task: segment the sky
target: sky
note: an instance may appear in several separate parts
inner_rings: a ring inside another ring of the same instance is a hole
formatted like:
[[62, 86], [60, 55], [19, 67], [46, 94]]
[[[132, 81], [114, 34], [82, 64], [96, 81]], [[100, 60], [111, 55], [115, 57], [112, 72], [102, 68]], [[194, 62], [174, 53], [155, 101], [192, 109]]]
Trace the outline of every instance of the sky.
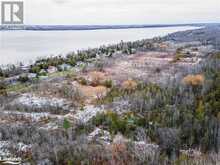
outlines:
[[220, 0], [24, 0], [25, 10], [25, 24], [54, 25], [108, 25], [112, 24], [116, 25], [121, 24], [158, 24], [201, 23], [220, 22]]

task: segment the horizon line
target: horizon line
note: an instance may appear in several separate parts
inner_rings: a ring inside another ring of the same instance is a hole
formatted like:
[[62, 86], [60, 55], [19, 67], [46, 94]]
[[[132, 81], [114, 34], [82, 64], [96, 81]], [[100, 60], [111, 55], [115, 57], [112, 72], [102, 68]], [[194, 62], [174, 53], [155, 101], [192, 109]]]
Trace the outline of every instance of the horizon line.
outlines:
[[160, 23], [150, 24], [0, 24], [0, 26], [160, 26], [175, 25], [173, 26], [178, 25], [193, 25], [210, 24], [220, 24], [220, 22], [218, 23], [219, 22], [214, 22], [208, 23], [204, 22], [202, 23], [164, 23], [158, 24]]

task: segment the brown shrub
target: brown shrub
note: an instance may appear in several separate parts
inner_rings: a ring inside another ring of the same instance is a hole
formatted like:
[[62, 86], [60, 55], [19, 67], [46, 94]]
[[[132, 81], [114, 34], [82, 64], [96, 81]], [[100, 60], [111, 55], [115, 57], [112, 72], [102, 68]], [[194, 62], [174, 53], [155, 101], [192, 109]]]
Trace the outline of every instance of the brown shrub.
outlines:
[[90, 102], [96, 100], [96, 99], [100, 99], [106, 96], [107, 92], [107, 88], [104, 86], [95, 86], [97, 87], [90, 86], [81, 85], [77, 86], [77, 87], [80, 92], [84, 97], [84, 102], [86, 99], [86, 102]]
[[199, 74], [195, 75], [187, 75], [187, 76], [183, 78], [183, 83], [187, 85], [196, 86], [202, 85], [204, 83], [205, 79], [203, 75]]
[[123, 82], [122, 85], [122, 89], [123, 89], [127, 91], [131, 91], [136, 89], [138, 84], [137, 83], [136, 81], [132, 80], [127, 80]]
[[102, 84], [102, 81], [103, 83], [106, 79], [106, 77], [104, 73], [102, 72], [95, 71], [90, 73], [89, 72], [88, 80], [92, 86], [97, 86]]

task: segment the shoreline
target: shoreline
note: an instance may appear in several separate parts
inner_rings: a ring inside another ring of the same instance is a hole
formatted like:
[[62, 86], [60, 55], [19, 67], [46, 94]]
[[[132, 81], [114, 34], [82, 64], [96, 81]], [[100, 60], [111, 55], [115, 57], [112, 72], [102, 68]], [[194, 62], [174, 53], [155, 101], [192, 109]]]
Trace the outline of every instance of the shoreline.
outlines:
[[182, 27], [188, 26], [201, 27], [211, 25], [213, 24], [199, 23], [197, 24], [164, 24], [146, 25], [0, 25], [0, 31], [11, 31], [15, 30], [34, 31], [61, 31], [59, 30], [66, 31], [79, 31], [98, 30], [102, 30], [121, 29], [130, 29], [149, 28], [155, 28]]
[[[68, 55], [70, 54], [79, 52], [84, 51], [89, 51], [95, 49], [99, 49], [102, 47], [106, 47], [106, 48], [114, 46], [119, 44], [122, 42], [126, 43], [130, 43], [139, 42], [145, 40], [152, 40], [155, 38], [163, 38], [170, 34], [179, 32], [188, 31], [194, 30], [201, 29], [205, 28], [205, 26], [201, 26], [197, 27], [193, 25], [191, 29], [180, 30], [175, 32], [168, 33], [165, 35], [160, 36], [156, 36], [149, 38], [138, 39], [132, 40], [125, 40], [127, 41], [121, 40], [121, 42], [117, 42], [106, 44], [101, 44], [97, 46], [84, 48], [81, 48], [73, 50], [66, 51], [63, 55], [62, 53], [62, 58], [64, 58]], [[18, 67], [21, 63], [22, 64], [26, 66], [29, 66], [35, 63], [36, 61], [44, 59], [54, 58], [59, 56], [59, 53], [57, 53], [55, 54], [47, 55], [43, 56], [39, 56], [32, 61], [32, 60], [28, 62], [29, 61], [17, 61], [16, 63], [12, 63], [2, 64], [0, 62], [0, 68], [6, 68], [6, 70], [8, 66], [14, 66]], [[97, 29], [100, 30], [122, 30], [120, 29]], [[61, 32], [65, 32], [67, 30], [62, 30], [64, 31], [59, 31]], [[48, 30], [44, 30], [41, 32], [45, 32]], [[50, 32], [54, 31], [58, 31], [60, 30], [53, 30]], [[131, 28], [128, 28], [124, 30], [128, 30]], [[177, 26], [180, 27], [186, 27], [184, 26]], [[163, 27], [156, 27], [159, 28], [165, 28]], [[37, 32], [39, 30], [33, 30]], [[170, 26], [171, 28], [174, 26]], [[149, 27], [147, 28], [151, 28], [153, 27]], [[26, 31], [30, 31], [32, 30], [28, 30]], [[89, 30], [87, 31], [91, 31], [93, 30]], [[136, 27], [132, 28], [135, 29], [135, 28]], [[50, 31], [50, 30], [48, 31], [49, 33]], [[144, 29], [146, 28], [141, 28]], [[1, 29], [0, 31], [1, 33]], [[17, 29], [16, 31], [18, 31]], [[81, 31], [80, 29], [79, 31]]]
[[[53, 73], [61, 70], [62, 71], [69, 70], [75, 68], [80, 68], [89, 64], [90, 63], [94, 63], [103, 58], [109, 58], [124, 55], [128, 55], [135, 54], [139, 52], [153, 51], [157, 50], [161, 51], [160, 48], [158, 50], [158, 44], [163, 46], [163, 42], [168, 42], [172, 40], [167, 37], [177, 34], [184, 34], [184, 32], [191, 33], [197, 30], [207, 29], [206, 27], [196, 28], [196, 29], [180, 31], [168, 34], [162, 37], [154, 37], [149, 39], [145, 39], [133, 41], [128, 41], [126, 42], [122, 41], [119, 43], [106, 45], [102, 45], [98, 47], [88, 49], [84, 49], [70, 52], [63, 56], [56, 55], [48, 57], [43, 57], [35, 60], [31, 63], [22, 63], [22, 62], [15, 64], [0, 65], [0, 74], [5, 75], [6, 80], [10, 85], [12, 81], [13, 82], [17, 82], [21, 77], [27, 79], [32, 79], [36, 78], [40, 76], [43, 77], [49, 74], [49, 73]], [[143, 48], [139, 45], [147, 45], [147, 47]], [[174, 41], [174, 43], [175, 44], [178, 42]], [[6, 74], [3, 73], [6, 72]]]

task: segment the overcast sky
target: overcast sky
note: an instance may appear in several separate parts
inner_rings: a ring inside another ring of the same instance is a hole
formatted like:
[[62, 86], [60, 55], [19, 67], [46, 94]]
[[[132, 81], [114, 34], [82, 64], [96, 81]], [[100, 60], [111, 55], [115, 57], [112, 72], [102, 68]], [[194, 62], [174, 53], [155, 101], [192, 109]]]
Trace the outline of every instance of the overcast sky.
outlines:
[[79, 25], [104, 24], [155, 24], [178, 23], [188, 23], [211, 22], [220, 22], [220, 0], [24, 0], [25, 4], [25, 24], [66, 24]]

